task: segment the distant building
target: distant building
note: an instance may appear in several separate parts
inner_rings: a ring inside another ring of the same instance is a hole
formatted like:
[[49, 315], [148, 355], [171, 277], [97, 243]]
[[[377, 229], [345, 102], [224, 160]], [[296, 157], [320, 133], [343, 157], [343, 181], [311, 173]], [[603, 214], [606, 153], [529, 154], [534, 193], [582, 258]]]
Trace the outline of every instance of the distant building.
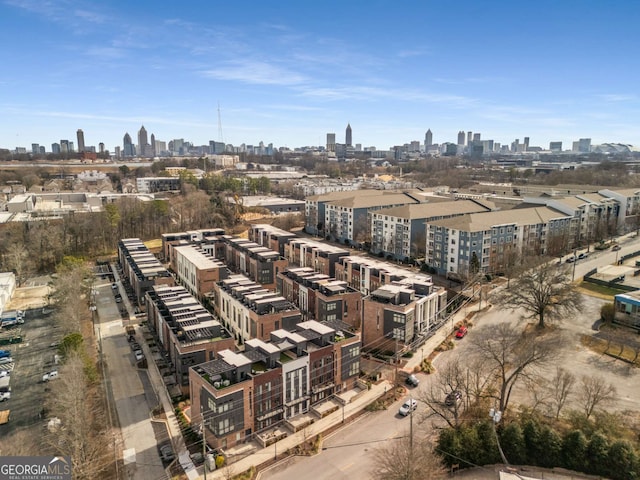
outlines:
[[127, 133], [126, 132], [123, 138], [123, 156], [126, 157], [134, 157], [135, 155], [135, 151], [134, 146], [132, 143], [131, 136]]
[[145, 154], [145, 150], [148, 144], [148, 137], [147, 132], [144, 126], [141, 126], [141, 127], [138, 133], [138, 151], [139, 155], [143, 155]]
[[468, 147], [471, 143], [473, 139], [472, 136], [473, 136], [473, 132], [469, 131], [467, 133], [467, 145]]
[[429, 128], [425, 134], [425, 151], [427, 150], [429, 146], [433, 145], [433, 135], [431, 130]]
[[84, 134], [82, 129], [78, 129], [77, 132], [78, 152], [82, 153], [83, 152], [85, 151], [85, 143]]
[[463, 131], [459, 131], [458, 133], [457, 140], [457, 144], [460, 145], [465, 145], [465, 132]]
[[345, 140], [345, 144], [348, 146], [352, 146], [352, 130], [350, 124], [348, 124], [346, 128]]
[[326, 138], [326, 148], [328, 152], [335, 152], [336, 148], [336, 144], [335, 133], [327, 133]]
[[562, 150], [562, 142], [560, 141], [556, 141], [554, 142], [550, 142], [549, 146], [549, 150], [555, 152], [561, 152]]

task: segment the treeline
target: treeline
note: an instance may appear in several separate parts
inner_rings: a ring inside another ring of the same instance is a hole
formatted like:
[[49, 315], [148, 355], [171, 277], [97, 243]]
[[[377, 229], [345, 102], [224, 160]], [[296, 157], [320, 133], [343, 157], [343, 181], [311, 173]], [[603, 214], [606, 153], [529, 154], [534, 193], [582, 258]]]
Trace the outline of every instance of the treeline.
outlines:
[[[497, 428], [497, 437], [506, 459], [513, 465], [524, 465], [548, 468], [559, 467], [574, 471], [606, 477], [615, 480], [637, 480], [640, 476], [640, 459], [632, 443], [625, 439], [621, 419], [613, 415], [601, 414], [590, 420], [579, 414], [571, 416], [568, 424], [554, 426], [536, 413], [524, 413], [508, 423]], [[502, 463], [493, 423], [489, 419], [441, 431], [436, 450], [442, 457], [447, 466], [458, 465], [462, 468]]]
[[177, 195], [169, 199], [158, 199], [146, 202], [131, 198], [123, 198], [112, 204], [106, 204], [102, 212], [69, 214], [59, 219], [23, 222], [9, 222], [0, 227], [0, 270], [5, 271], [14, 271], [20, 282], [32, 273], [54, 271], [66, 255], [88, 258], [114, 254], [119, 239], [136, 237], [145, 240], [159, 237], [163, 233], [214, 227], [229, 228], [237, 222], [239, 211], [238, 207], [227, 202], [225, 193], [209, 195], [205, 192], [191, 190], [182, 195]]

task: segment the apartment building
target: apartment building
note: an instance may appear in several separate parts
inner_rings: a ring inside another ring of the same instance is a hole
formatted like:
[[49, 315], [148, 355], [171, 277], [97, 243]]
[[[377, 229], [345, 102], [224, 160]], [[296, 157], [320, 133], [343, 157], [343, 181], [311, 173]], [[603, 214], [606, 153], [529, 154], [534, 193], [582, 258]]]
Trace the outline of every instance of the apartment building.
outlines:
[[335, 265], [342, 258], [350, 255], [350, 251], [340, 247], [322, 242], [304, 238], [291, 239], [284, 247], [284, 257], [288, 262], [290, 266], [301, 267], [309, 267], [320, 273], [330, 276], [335, 276]]
[[524, 251], [539, 255], [548, 254], [548, 247], [562, 241], [567, 232], [570, 232], [575, 222], [573, 214], [566, 214], [550, 207], [532, 207], [493, 212], [469, 214], [453, 218], [431, 222], [427, 226], [427, 253], [426, 262], [440, 273], [466, 278], [474, 272], [491, 273], [502, 273], [520, 260]]
[[171, 267], [180, 284], [186, 288], [198, 301], [202, 302], [205, 298], [214, 288], [215, 284], [229, 276], [229, 271], [226, 265], [219, 260], [213, 258], [198, 247], [194, 245], [172, 246], [170, 256], [172, 258]]
[[[370, 235], [370, 220], [367, 212], [412, 203], [419, 203], [423, 201], [420, 197], [409, 192], [402, 192], [387, 190], [362, 189], [355, 191], [332, 192], [327, 194], [307, 197], [305, 201], [305, 232], [343, 242], [347, 240], [362, 243], [366, 242]], [[354, 238], [354, 232], [358, 234]]]
[[142, 305], [144, 297], [147, 291], [155, 285], [166, 285], [173, 286], [175, 283], [174, 279], [170, 273], [152, 253], [148, 249], [140, 239], [134, 238], [129, 239], [123, 239], [118, 242], [118, 259], [123, 271], [123, 275], [133, 288], [136, 297], [135, 300], [138, 305]]
[[444, 201], [432, 201], [428, 203], [410, 204], [392, 208], [384, 208], [371, 213], [371, 253], [381, 254], [389, 259], [407, 261], [411, 259], [424, 258], [426, 251], [426, 224], [433, 221], [454, 217], [469, 213], [489, 212], [495, 209], [495, 205], [491, 202], [484, 200], [470, 200]]
[[159, 344], [168, 357], [176, 372], [176, 380], [185, 395], [189, 392], [189, 368], [193, 366], [213, 359], [216, 352], [235, 348], [234, 340], [216, 319], [182, 286], [172, 286], [161, 285], [153, 287], [146, 292], [147, 317], [148, 325], [157, 338]]
[[302, 318], [300, 310], [282, 296], [253, 281], [241, 274], [235, 274], [217, 284], [211, 295], [211, 302], [214, 306], [217, 316], [238, 342], [243, 343], [252, 338], [268, 339], [273, 331], [281, 329], [292, 331]]
[[287, 268], [288, 264], [287, 260], [281, 257], [278, 252], [246, 239], [227, 236], [222, 237], [225, 247], [225, 256], [224, 260], [229, 269], [233, 272], [243, 274], [255, 282], [259, 283], [268, 289], [275, 290], [277, 274]]
[[622, 231], [637, 230], [640, 223], [640, 189], [624, 189], [616, 190], [604, 189], [597, 192], [606, 197], [614, 199], [619, 204], [618, 213], [618, 225]]
[[360, 292], [348, 286], [345, 281], [340, 281], [321, 273], [315, 271], [309, 267], [300, 267], [298, 268], [290, 268], [278, 275], [278, 281], [277, 290], [281, 295], [300, 309], [303, 320], [314, 320], [331, 325], [339, 325], [341, 329], [359, 330], [361, 326], [361, 296]]
[[284, 330], [274, 330], [266, 340], [254, 339], [246, 341], [244, 352], [220, 351], [214, 360], [191, 368], [190, 373], [190, 394], [192, 401], [192, 411], [201, 413], [193, 418], [195, 423], [204, 423], [205, 438], [209, 446], [218, 449], [226, 449], [250, 438], [261, 438], [261, 433], [277, 425], [296, 431], [295, 418], [314, 412], [313, 406], [331, 400], [334, 395], [353, 388], [360, 372], [360, 337], [347, 332], [337, 331], [316, 321], [307, 321], [297, 325], [295, 332]]
[[363, 299], [363, 318], [361, 335], [364, 349], [369, 350], [394, 350], [396, 346], [401, 347], [410, 344], [426, 334], [433, 329], [445, 319], [447, 299], [447, 293], [444, 288], [434, 286], [430, 276], [423, 275], [416, 276], [381, 286]]

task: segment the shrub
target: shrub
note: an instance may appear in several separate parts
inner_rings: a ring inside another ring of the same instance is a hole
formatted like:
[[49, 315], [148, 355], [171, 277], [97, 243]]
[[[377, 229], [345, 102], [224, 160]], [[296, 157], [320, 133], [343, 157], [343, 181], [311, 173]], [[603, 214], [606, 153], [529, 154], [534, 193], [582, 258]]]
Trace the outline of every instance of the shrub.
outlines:
[[435, 369], [429, 359], [423, 359], [420, 365], [420, 369], [424, 372], [428, 374], [434, 373]]
[[215, 459], [216, 470], [224, 466], [225, 462], [225, 457], [222, 455], [218, 455]]
[[615, 310], [615, 308], [614, 303], [608, 303], [603, 305], [602, 306], [600, 311], [601, 317], [601, 319], [605, 322], [612, 323], [614, 318]]

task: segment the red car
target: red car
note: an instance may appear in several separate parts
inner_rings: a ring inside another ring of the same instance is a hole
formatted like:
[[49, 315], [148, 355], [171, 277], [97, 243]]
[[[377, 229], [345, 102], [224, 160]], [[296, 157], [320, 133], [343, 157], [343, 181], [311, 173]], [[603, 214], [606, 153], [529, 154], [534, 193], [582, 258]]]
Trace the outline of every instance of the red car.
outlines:
[[456, 332], [456, 338], [463, 338], [467, 333], [467, 327], [463, 326], [460, 326]]

